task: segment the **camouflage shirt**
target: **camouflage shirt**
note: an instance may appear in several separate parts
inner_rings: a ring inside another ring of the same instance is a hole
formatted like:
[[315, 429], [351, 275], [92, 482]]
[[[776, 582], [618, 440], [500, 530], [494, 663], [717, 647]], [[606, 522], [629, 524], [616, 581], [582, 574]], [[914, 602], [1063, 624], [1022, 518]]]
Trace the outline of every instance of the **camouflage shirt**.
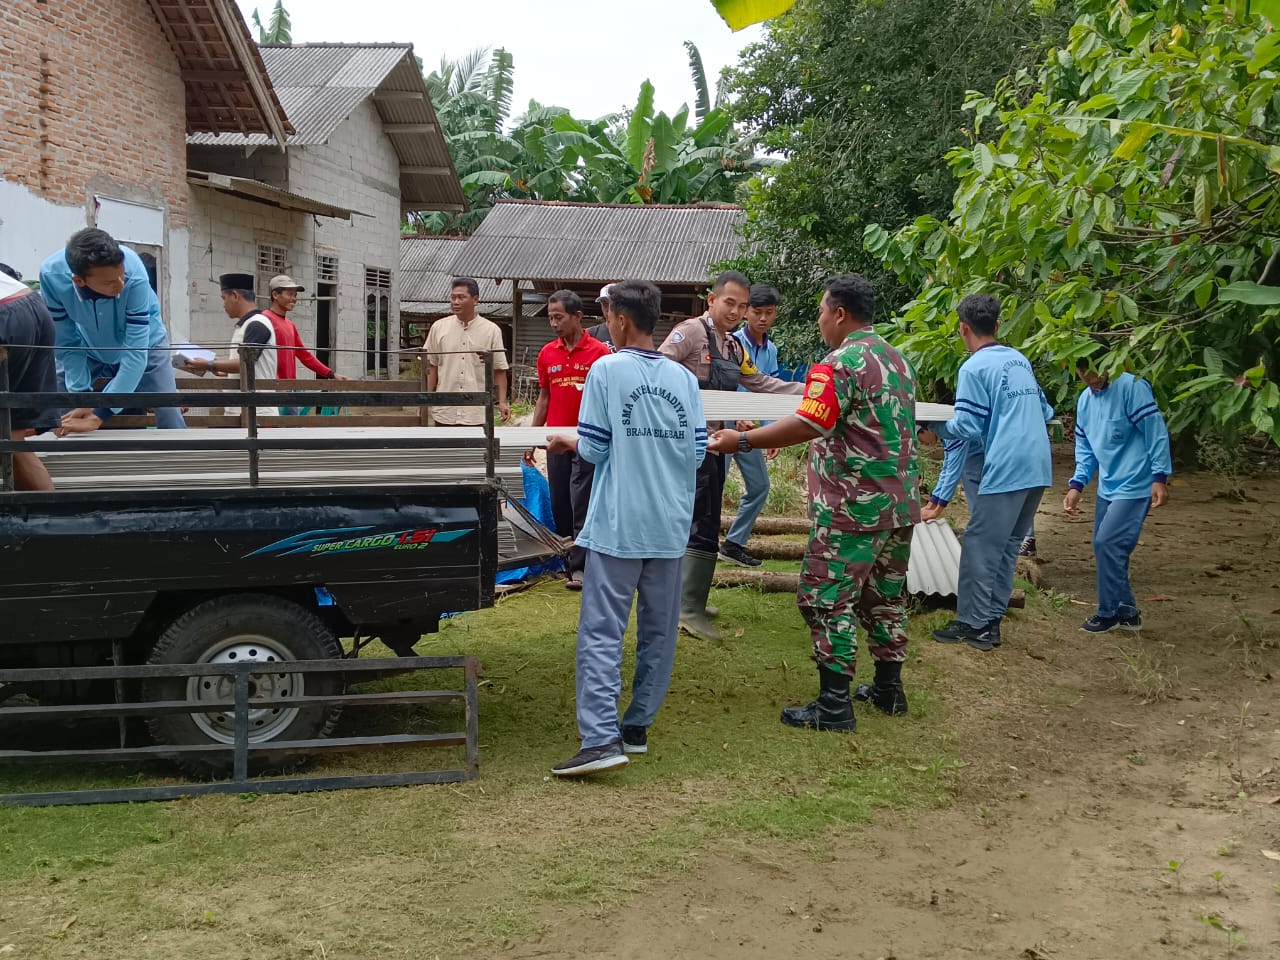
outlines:
[[913, 525], [920, 520], [919, 469], [916, 446], [915, 379], [912, 369], [901, 354], [871, 329], [856, 331], [810, 370], [802, 402], [796, 414], [823, 435], [812, 443], [807, 474], [810, 517], [815, 526], [850, 532], [869, 532]]

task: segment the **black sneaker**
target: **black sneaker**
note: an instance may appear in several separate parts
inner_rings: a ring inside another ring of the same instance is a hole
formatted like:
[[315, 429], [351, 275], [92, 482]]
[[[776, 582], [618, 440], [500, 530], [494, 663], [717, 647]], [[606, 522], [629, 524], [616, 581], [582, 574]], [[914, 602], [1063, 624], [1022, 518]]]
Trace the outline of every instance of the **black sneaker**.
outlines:
[[622, 749], [625, 754], [631, 755], [647, 753], [647, 728], [642, 726], [622, 726]]
[[998, 647], [1001, 645], [1001, 635], [1000, 631], [1001, 625], [1001, 620], [997, 619], [987, 625], [987, 629], [990, 636], [992, 647]]
[[752, 554], [746, 548], [726, 539], [719, 548], [719, 556], [735, 564], [746, 567], [757, 567], [762, 565], [763, 561]]
[[584, 776], [609, 770], [624, 766], [629, 762], [619, 742], [580, 750], [574, 757], [552, 768], [551, 773], [559, 777], [571, 777]]
[[1117, 628], [1119, 622], [1119, 618], [1115, 616], [1109, 617], [1105, 617], [1095, 614], [1083, 622], [1080, 629], [1085, 632], [1093, 634], [1100, 634], [1109, 632]]
[[1135, 608], [1131, 614], [1121, 613], [1117, 614], [1117, 628], [1136, 632], [1142, 630], [1142, 621], [1138, 612]]
[[963, 642], [981, 651], [986, 652], [994, 649], [998, 642], [993, 636], [989, 625], [975, 627], [958, 620], [953, 620], [945, 627], [932, 633], [933, 638], [938, 642], [954, 644]]
[[1033, 558], [1037, 556], [1036, 537], [1025, 537], [1022, 541], [1018, 553], [1018, 557], [1026, 557]]
[[1136, 611], [1133, 615], [1105, 617], [1096, 614], [1084, 622], [1081, 626], [1082, 631], [1093, 634], [1102, 634], [1117, 629], [1133, 631], [1140, 631], [1142, 627], [1140, 615]]

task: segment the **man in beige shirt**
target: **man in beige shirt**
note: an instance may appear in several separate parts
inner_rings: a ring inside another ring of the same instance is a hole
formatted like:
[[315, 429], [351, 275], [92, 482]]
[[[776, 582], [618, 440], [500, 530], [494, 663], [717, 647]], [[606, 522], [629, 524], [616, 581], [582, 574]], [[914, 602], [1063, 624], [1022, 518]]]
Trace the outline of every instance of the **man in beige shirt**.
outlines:
[[[478, 282], [469, 278], [456, 278], [452, 285], [450, 301], [454, 313], [432, 324], [424, 348], [424, 359], [427, 365], [427, 391], [481, 392], [485, 389], [484, 356], [489, 353], [493, 356], [494, 379], [497, 389], [497, 406], [504, 423], [510, 419], [510, 409], [507, 402], [509, 364], [505, 352], [501, 330], [496, 324], [475, 313], [479, 295]], [[432, 406], [431, 411], [435, 425], [481, 425], [484, 421], [484, 407]]]

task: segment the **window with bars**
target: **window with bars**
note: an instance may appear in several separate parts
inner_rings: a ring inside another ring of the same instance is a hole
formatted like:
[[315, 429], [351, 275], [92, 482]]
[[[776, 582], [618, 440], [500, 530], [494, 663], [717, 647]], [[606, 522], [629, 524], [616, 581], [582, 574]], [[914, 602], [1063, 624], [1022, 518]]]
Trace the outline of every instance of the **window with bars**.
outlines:
[[338, 257], [316, 254], [316, 283], [338, 283]]
[[279, 245], [258, 243], [257, 248], [257, 273], [259, 284], [259, 290], [265, 292], [271, 279], [286, 272], [287, 248]]
[[366, 295], [366, 375], [371, 378], [385, 378], [389, 376], [388, 336], [389, 318], [389, 293], [391, 286], [391, 272], [387, 269], [366, 266], [365, 273]]

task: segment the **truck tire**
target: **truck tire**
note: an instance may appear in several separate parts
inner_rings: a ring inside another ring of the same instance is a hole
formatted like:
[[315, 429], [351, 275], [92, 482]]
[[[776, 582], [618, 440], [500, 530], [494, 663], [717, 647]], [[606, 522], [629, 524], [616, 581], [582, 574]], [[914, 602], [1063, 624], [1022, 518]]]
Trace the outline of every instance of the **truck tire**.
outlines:
[[[158, 639], [147, 662], [154, 664], [173, 664], [340, 659], [344, 654], [335, 632], [311, 612], [289, 600], [259, 593], [223, 596], [199, 604], [174, 621]], [[341, 713], [341, 706], [280, 707], [255, 709], [249, 706], [249, 743], [323, 738], [330, 734]], [[164, 715], [148, 720], [150, 735], [158, 744], [183, 745], [234, 742], [233, 712], [216, 710], [205, 713]], [[233, 700], [233, 683], [229, 677], [155, 678], [142, 684], [143, 701], [178, 700], [224, 702]], [[294, 674], [273, 672], [253, 675], [250, 695], [273, 699], [301, 695], [336, 695], [344, 691], [344, 681], [340, 674]], [[224, 755], [182, 759], [178, 765], [199, 776], [225, 776], [233, 769], [230, 750]], [[297, 767], [297, 761], [250, 760], [251, 772]]]

